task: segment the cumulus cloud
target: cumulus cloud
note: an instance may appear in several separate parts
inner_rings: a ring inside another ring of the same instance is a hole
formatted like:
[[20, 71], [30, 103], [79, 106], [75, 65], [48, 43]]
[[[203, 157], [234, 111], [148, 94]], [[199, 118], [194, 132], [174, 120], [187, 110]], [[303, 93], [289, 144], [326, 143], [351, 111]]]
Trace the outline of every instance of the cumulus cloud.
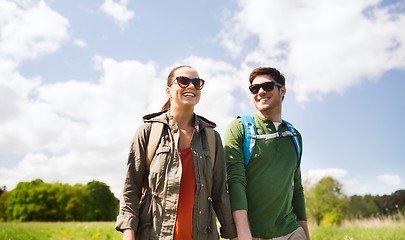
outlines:
[[122, 0], [118, 2], [116, 2], [112, 0], [105, 0], [101, 6], [100, 5], [100, 10], [110, 16], [114, 18], [115, 22], [120, 26], [121, 30], [124, 30], [127, 24], [127, 22], [133, 18], [135, 14], [134, 11], [129, 10], [127, 7], [129, 0]]
[[62, 42], [68, 38], [68, 34], [67, 30], [69, 26], [68, 20], [54, 11], [43, 1], [11, 1], [8, 0], [0, 2], [0, 30], [1, 34], [0, 43], [0, 61], [5, 61], [5, 59], [9, 59], [18, 63], [25, 59], [32, 59], [44, 54], [50, 53], [56, 51], [60, 46]]
[[74, 44], [78, 46], [83, 48], [87, 46], [87, 43], [85, 41], [78, 39], [74, 39], [73, 42], [74, 40]]
[[339, 180], [346, 176], [348, 173], [348, 171], [343, 169], [335, 168], [330, 168], [326, 169], [312, 169], [307, 171], [302, 174], [302, 178], [304, 182], [310, 186], [314, 185], [315, 184], [320, 180], [325, 177], [329, 176]]
[[[239, 0], [239, 11], [228, 14], [224, 21], [224, 29], [218, 36], [223, 46], [234, 56], [242, 57], [247, 65], [267, 65], [275, 66], [283, 71], [290, 80], [286, 85], [296, 93], [298, 101], [309, 101], [309, 96], [320, 97], [330, 92], [336, 92], [340, 93], [350, 86], [358, 84], [365, 79], [375, 79], [385, 72], [391, 69], [404, 69], [405, 63], [405, 32], [400, 30], [405, 24], [405, 12], [399, 10], [404, 9], [405, 4], [402, 0], [396, 4], [382, 7], [379, 0], [343, 1], [322, 0], [308, 1], [279, 1], [255, 0], [251, 1]], [[248, 42], [258, 42], [253, 48], [246, 48]]]
[[[127, 154], [132, 136], [142, 122], [142, 115], [159, 111], [166, 99], [166, 77], [172, 68], [160, 69], [154, 62], [144, 63], [134, 60], [120, 61], [100, 56], [94, 56], [94, 67], [100, 74], [98, 81], [92, 83], [73, 80], [63, 82], [31, 84], [26, 88], [35, 93], [19, 97], [16, 101], [19, 105], [20, 111], [14, 112], [10, 119], [4, 119], [0, 127], [0, 150], [7, 152], [12, 152], [24, 155], [24, 159], [19, 164], [17, 168], [0, 169], [0, 182], [4, 182], [9, 188], [13, 188], [19, 181], [27, 181], [37, 178], [50, 182], [61, 181], [73, 184], [78, 183], [85, 183], [94, 179], [103, 181], [110, 185], [117, 197], [123, 182]], [[184, 60], [181, 64], [188, 64], [199, 70], [200, 76], [207, 79], [200, 102], [195, 112], [225, 126], [233, 109], [232, 83], [238, 71], [227, 63], [193, 56]], [[27, 85], [32, 82], [20, 76], [21, 82]], [[17, 87], [9, 87], [11, 92], [16, 91]], [[212, 99], [216, 100], [219, 104], [212, 104]]]
[[395, 174], [393, 175], [387, 174], [385, 175], [380, 175], [376, 178], [380, 181], [392, 186], [399, 186], [402, 182], [402, 180], [400, 176]]
[[348, 195], [361, 194], [368, 194], [374, 190], [370, 185], [364, 183], [364, 178], [361, 176], [352, 177], [348, 177], [349, 172], [345, 169], [333, 168], [328, 168], [326, 169], [312, 169], [302, 173], [302, 178], [303, 182], [306, 187], [310, 188], [320, 181], [323, 177], [332, 177], [337, 180], [342, 184], [342, 191]]

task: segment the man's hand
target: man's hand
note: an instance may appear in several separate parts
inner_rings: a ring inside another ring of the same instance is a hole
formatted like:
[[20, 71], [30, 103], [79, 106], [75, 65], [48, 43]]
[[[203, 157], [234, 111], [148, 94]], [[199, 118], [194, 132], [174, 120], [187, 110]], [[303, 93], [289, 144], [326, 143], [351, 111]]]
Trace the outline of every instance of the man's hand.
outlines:
[[247, 211], [245, 210], [237, 210], [232, 213], [237, 231], [238, 236], [237, 239], [240, 240], [252, 240], [251, 232], [250, 231], [249, 224], [247, 216]]
[[297, 222], [303, 229], [305, 233], [307, 240], [310, 240], [308, 227], [307, 222], [308, 221], [297, 221]]

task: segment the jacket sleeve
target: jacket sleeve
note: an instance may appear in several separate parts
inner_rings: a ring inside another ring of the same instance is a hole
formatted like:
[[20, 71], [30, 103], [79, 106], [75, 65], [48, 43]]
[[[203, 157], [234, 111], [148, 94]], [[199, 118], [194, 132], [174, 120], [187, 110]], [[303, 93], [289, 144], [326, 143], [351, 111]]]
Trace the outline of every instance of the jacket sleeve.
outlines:
[[224, 238], [233, 238], [237, 236], [236, 229], [234, 224], [232, 215], [229, 195], [227, 190], [226, 181], [226, 166], [225, 162], [222, 142], [219, 133], [215, 131], [216, 154], [215, 158], [215, 162], [213, 170], [213, 178], [212, 193], [213, 206], [218, 219], [221, 225], [220, 229], [221, 237]]
[[[305, 203], [304, 190], [302, 183], [301, 173], [301, 169], [300, 166], [299, 166], [294, 175], [294, 188], [292, 204], [293, 206], [293, 211], [296, 216], [298, 221], [307, 220]], [[302, 139], [300, 133], [299, 136], [299, 140], [301, 147], [301, 153], [302, 151]], [[300, 157], [301, 159], [302, 157], [302, 152]]]
[[145, 165], [146, 161], [146, 156], [147, 138], [150, 131], [150, 124], [143, 124], [137, 131], [133, 139], [128, 157], [126, 175], [125, 180], [120, 199], [120, 204], [119, 215], [118, 215], [115, 228], [119, 231], [123, 231], [125, 229], [132, 229], [136, 231], [138, 227], [139, 217], [139, 204], [142, 192], [144, 181], [146, 177]]
[[243, 146], [244, 136], [244, 131], [241, 119], [236, 119], [227, 127], [224, 138], [224, 152], [226, 161], [227, 173], [227, 180], [230, 196], [232, 211], [243, 210], [248, 210], [246, 191], [247, 182], [245, 173], [244, 158]]

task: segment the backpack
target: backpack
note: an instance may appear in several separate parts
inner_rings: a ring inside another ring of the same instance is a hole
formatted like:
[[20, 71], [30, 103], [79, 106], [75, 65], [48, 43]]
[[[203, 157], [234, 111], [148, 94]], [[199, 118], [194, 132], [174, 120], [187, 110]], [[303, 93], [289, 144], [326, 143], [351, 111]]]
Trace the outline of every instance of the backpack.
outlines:
[[[159, 122], [153, 122], [152, 124], [146, 151], [146, 167], [147, 171], [148, 171], [156, 151], [157, 146], [159, 142], [161, 134], [162, 134], [164, 124]], [[212, 163], [212, 167], [214, 167], [215, 159], [215, 136], [214, 131], [212, 127], [206, 127], [205, 129], [205, 133], [207, 138], [210, 155]]]
[[282, 132], [276, 132], [271, 134], [257, 135], [256, 125], [252, 116], [250, 115], [241, 115], [237, 118], [241, 118], [244, 126], [245, 136], [243, 144], [244, 156], [244, 163], [245, 167], [247, 166], [251, 157], [252, 156], [256, 140], [257, 139], [265, 139], [265, 140], [273, 138], [284, 137], [292, 137], [293, 142], [295, 146], [297, 153], [297, 161], [296, 170], [299, 168], [301, 156], [301, 149], [299, 140], [297, 132], [293, 126], [293, 125], [283, 119], [282, 121], [287, 125], [288, 131]]

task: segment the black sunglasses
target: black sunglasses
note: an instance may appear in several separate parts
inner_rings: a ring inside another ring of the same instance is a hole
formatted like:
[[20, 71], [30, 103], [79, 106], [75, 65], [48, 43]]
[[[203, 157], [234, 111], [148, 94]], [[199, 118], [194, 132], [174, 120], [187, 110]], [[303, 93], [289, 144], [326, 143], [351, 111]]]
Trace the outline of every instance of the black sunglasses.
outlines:
[[200, 90], [203, 88], [205, 82], [203, 79], [197, 78], [190, 79], [190, 78], [183, 76], [178, 76], [171, 82], [169, 86], [171, 86], [176, 80], [178, 84], [181, 88], [186, 88], [189, 86], [190, 82], [193, 84], [195, 89]]
[[270, 81], [271, 82], [266, 82], [259, 84], [254, 84], [249, 86], [249, 89], [252, 94], [257, 94], [261, 87], [264, 91], [272, 91], [274, 89], [274, 85], [278, 86], [279, 87], [284, 86], [281, 84], [276, 82]]

